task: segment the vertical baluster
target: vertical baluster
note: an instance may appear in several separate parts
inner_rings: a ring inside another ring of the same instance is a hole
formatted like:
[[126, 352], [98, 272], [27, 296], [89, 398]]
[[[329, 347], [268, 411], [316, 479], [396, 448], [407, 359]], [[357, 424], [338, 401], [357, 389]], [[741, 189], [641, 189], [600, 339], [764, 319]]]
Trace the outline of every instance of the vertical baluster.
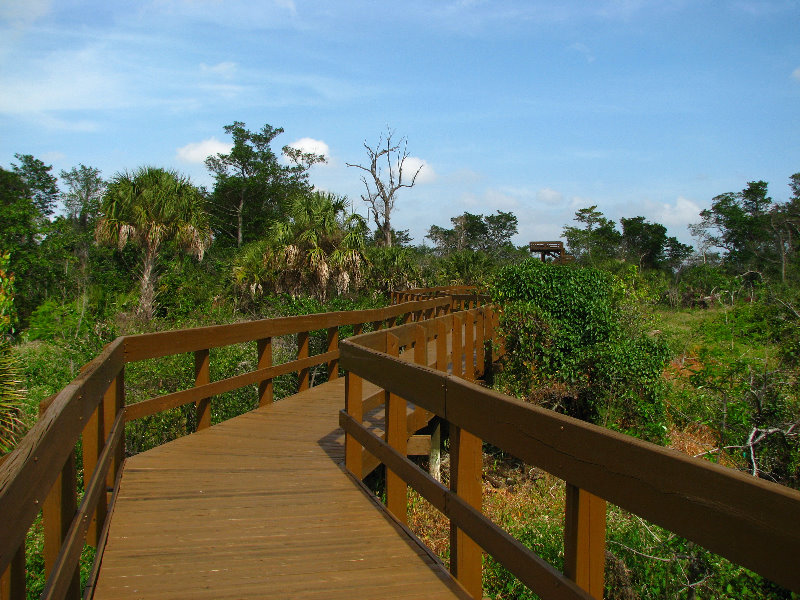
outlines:
[[474, 323], [475, 315], [473, 311], [467, 311], [465, 315], [464, 344], [465, 368], [464, 377], [468, 380], [475, 380], [474, 350]]
[[[210, 351], [207, 349], [199, 350], [194, 352], [195, 362], [195, 387], [210, 383]], [[200, 399], [196, 403], [196, 416], [197, 430], [208, 428], [211, 424], [211, 412], [210, 397]]]
[[604, 586], [606, 516], [606, 501], [567, 482], [566, 493], [564, 543], [565, 553], [564, 574], [571, 579], [594, 598], [602, 599]]
[[[297, 334], [298, 345], [297, 360], [308, 358], [309, 354], [309, 332], [301, 332]], [[304, 367], [299, 370], [298, 375], [299, 385], [297, 390], [301, 392], [309, 388], [309, 377], [310, 371], [309, 367]]]
[[476, 321], [476, 337], [475, 341], [476, 355], [476, 375], [479, 377], [483, 377], [485, 370], [485, 319], [483, 311], [478, 311]]
[[[272, 366], [272, 337], [257, 339], [257, 348], [258, 360], [257, 369], [263, 369], [268, 368]], [[273, 403], [273, 379], [270, 377], [259, 382], [258, 392], [259, 396], [259, 406], [264, 406]]]
[[[473, 507], [480, 511], [482, 507], [481, 487], [482, 471], [482, 442], [478, 437], [450, 423], [450, 484], [451, 490]], [[475, 599], [482, 599], [482, 549], [451, 521], [450, 526], [450, 568], [453, 575]]]
[[[327, 352], [338, 351], [338, 338], [339, 340], [338, 326], [335, 326], [328, 329], [327, 336]], [[339, 377], [338, 369], [339, 361], [338, 357], [327, 362], [328, 380], [333, 380]]]
[[463, 372], [462, 367], [463, 356], [462, 335], [462, 318], [455, 313], [452, 316], [452, 334], [451, 339], [452, 353], [452, 374], [455, 376], [461, 377]]
[[436, 369], [442, 371], [447, 372], [448, 370], [447, 335], [447, 328], [444, 319], [436, 322], [437, 327], [436, 350]]
[[[105, 439], [104, 406], [106, 397], [103, 397], [88, 421], [82, 435], [83, 478], [84, 488], [88, 484], [96, 467], [99, 456], [103, 450]], [[86, 543], [96, 548], [105, 519], [107, 507], [107, 499], [106, 494], [101, 494], [98, 499], [97, 507], [91, 519], [87, 532]], [[115, 385], [112, 380], [111, 386]]]
[[[407, 442], [408, 434], [407, 430], [406, 401], [395, 394], [386, 392], [386, 442], [402, 456], [407, 456]], [[386, 469], [386, 478], [387, 508], [400, 522], [407, 524], [407, 487], [406, 482], [390, 470]], [[397, 336], [387, 333], [386, 340], [386, 353], [392, 356], [399, 356], [399, 340]]]
[[25, 543], [24, 541], [12, 558], [11, 562], [0, 579], [0, 600], [25, 600], [26, 596], [25, 552]]
[[[125, 401], [124, 378], [124, 367], [123, 367], [106, 392], [103, 400], [104, 412], [104, 432], [110, 432], [116, 419], [118, 414], [124, 409]], [[106, 483], [108, 490], [113, 490], [117, 480], [117, 476], [121, 468], [124, 460], [125, 444], [124, 433], [119, 439], [117, 446], [114, 451], [114, 458], [107, 474]], [[111, 492], [107, 493], [107, 502], [110, 501]]]
[[[351, 371], [347, 371], [345, 375], [345, 410], [357, 423], [362, 424], [363, 418], [362, 378]], [[363, 473], [362, 446], [350, 435], [346, 433], [345, 440], [345, 463], [347, 470], [361, 480]]]
[[[48, 578], [52, 571], [73, 519], [77, 511], [76, 468], [74, 451], [71, 451], [59, 475], [49, 493], [42, 507], [44, 538], [44, 550], [45, 574]], [[66, 598], [80, 598], [80, 591], [79, 571], [77, 564], [67, 592]]]

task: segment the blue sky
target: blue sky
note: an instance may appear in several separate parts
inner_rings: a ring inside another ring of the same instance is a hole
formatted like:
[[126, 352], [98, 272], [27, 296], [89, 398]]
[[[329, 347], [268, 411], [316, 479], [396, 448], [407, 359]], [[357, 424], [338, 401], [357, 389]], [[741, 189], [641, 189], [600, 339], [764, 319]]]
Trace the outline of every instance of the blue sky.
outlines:
[[82, 163], [100, 168], [105, 176], [146, 164], [176, 168], [207, 187], [213, 183], [202, 162], [205, 153], [227, 150], [223, 126], [238, 119], [255, 131], [266, 123], [285, 128], [277, 142], [325, 150], [330, 162], [312, 168], [311, 179], [317, 187], [347, 195], [362, 214], [360, 172], [344, 163], [365, 162], [364, 142], [374, 145], [387, 126], [408, 139], [408, 151], [423, 168], [415, 188], [400, 191], [392, 224], [409, 230], [419, 244], [431, 223], [445, 226], [456, 214], [513, 210], [521, 224], [517, 244], [536, 239], [557, 239], [578, 208], [595, 204], [610, 218], [644, 216], [667, 225], [671, 233], [690, 243], [687, 227], [718, 193], [741, 190], [749, 180], [768, 180], [773, 199], [786, 201], [790, 174], [800, 171], [800, 1], [784, 0], [707, 2], [684, 0], [509, 1], [371, 2], [184, 0], [89, 2], [34, 0], [0, 0], [0, 165], [9, 168], [15, 153], [34, 154], [59, 171]]

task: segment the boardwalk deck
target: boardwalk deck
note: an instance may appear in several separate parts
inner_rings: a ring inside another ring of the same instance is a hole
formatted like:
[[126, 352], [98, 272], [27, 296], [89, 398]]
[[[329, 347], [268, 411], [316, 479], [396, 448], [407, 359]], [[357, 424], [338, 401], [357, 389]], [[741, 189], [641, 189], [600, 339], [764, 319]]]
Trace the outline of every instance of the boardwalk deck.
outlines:
[[[130, 458], [126, 463], [94, 598], [370, 598], [468, 598], [448, 572], [382, 510], [339, 466], [343, 458], [343, 435], [337, 424], [338, 411], [344, 406], [344, 379], [339, 379]], [[365, 398], [377, 389], [365, 384]]]

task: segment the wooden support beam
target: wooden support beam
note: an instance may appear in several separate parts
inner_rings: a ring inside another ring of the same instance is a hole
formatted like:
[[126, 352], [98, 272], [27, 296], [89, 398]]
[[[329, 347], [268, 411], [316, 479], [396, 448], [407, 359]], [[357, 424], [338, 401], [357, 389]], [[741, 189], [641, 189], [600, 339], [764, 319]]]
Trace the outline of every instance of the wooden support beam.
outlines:
[[[89, 419], [82, 435], [83, 479], [84, 488], [88, 485], [97, 464], [100, 455], [105, 444], [105, 412], [104, 408], [105, 400], [105, 395]], [[104, 493], [99, 497], [97, 507], [91, 518], [87, 533], [87, 544], [96, 548], [106, 515], [108, 497]], [[110, 384], [114, 387], [114, 381]]]
[[[70, 452], [62, 469], [45, 501], [42, 509], [44, 534], [44, 548], [45, 576], [50, 576], [57, 562], [59, 555], [77, 511], [77, 501], [75, 451]], [[80, 589], [79, 570], [77, 564], [71, 577], [66, 598], [76, 599], [80, 597]]]
[[[195, 387], [208, 384], [210, 383], [210, 351], [207, 349], [195, 351], [194, 355], [195, 359]], [[199, 399], [196, 403], [196, 416], [197, 430], [205, 429], [211, 426], [211, 397]]]
[[[465, 430], [450, 424], [450, 489], [476, 510], [480, 511], [482, 504], [482, 444], [479, 438]], [[475, 599], [483, 599], [482, 580], [482, 549], [457, 526], [451, 518], [450, 525], [450, 570], [453, 575]]]
[[565, 559], [564, 564], [564, 574], [596, 599], [603, 599], [604, 580], [606, 525], [606, 501], [567, 482], [566, 491], [566, 512], [564, 536]]
[[[363, 421], [362, 378], [355, 374], [351, 371], [347, 371], [345, 378], [345, 409], [349, 416], [353, 418], [360, 425]], [[349, 434], [345, 435], [345, 463], [347, 470], [351, 472], [357, 479], [362, 479], [363, 464], [362, 453], [362, 445]]]
[[[339, 332], [337, 326], [328, 328], [327, 333], [327, 352], [333, 352], [338, 350]], [[338, 357], [330, 360], [327, 364], [328, 380], [333, 380], [339, 377], [338, 369], [339, 361]]]
[[[268, 368], [272, 366], [272, 338], [267, 338], [257, 339], [258, 369]], [[273, 403], [273, 379], [269, 378], [260, 382], [258, 387], [259, 401], [259, 406], [264, 406]]]
[[25, 544], [23, 544], [14, 555], [11, 562], [5, 572], [0, 579], [0, 600], [25, 600], [26, 596]]
[[[406, 401], [397, 395], [386, 392], [386, 439], [388, 444], [403, 457], [407, 455], [407, 441], [408, 435], [407, 428]], [[387, 508], [401, 523], [407, 524], [407, 483], [387, 467], [386, 474], [386, 486]], [[399, 356], [399, 339], [391, 333], [386, 334], [386, 353], [395, 357]]]
[[[309, 354], [309, 331], [297, 333], [298, 346], [297, 357], [298, 360], [308, 358]], [[299, 383], [298, 387], [298, 391], [301, 392], [309, 388], [309, 380], [310, 369], [306, 367], [299, 370], [298, 375], [298, 379]]]
[[[125, 410], [124, 365], [105, 393], [103, 401], [104, 413], [104, 433], [106, 437], [111, 431], [119, 413]], [[106, 490], [112, 490], [115, 486], [118, 474], [121, 470], [125, 452], [125, 438], [123, 432], [114, 451], [114, 457], [106, 478]], [[106, 506], [110, 503], [111, 492], [106, 493]]]

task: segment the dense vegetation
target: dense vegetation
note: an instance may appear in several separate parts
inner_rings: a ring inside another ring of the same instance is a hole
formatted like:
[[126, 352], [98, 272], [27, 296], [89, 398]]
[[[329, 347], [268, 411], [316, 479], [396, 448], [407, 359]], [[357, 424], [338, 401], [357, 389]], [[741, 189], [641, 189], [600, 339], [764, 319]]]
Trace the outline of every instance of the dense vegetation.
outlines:
[[[19, 155], [9, 169], [0, 167], [0, 453], [7, 452], [36, 418], [38, 403], [74, 379], [80, 367], [117, 335], [281, 315], [379, 306], [390, 289], [450, 284], [481, 284], [503, 307], [501, 326], [508, 352], [496, 386], [528, 401], [800, 489], [800, 400], [800, 172], [790, 178], [790, 198], [781, 204], [770, 199], [766, 182], [751, 182], [740, 192], [717, 195], [695, 224], [696, 250], [667, 235], [666, 227], [637, 216], [612, 222], [593, 206], [580, 209], [562, 234], [575, 261], [566, 265], [540, 262], [510, 242], [519, 224], [511, 212], [452, 216], [450, 226], [431, 224], [426, 237], [433, 245], [412, 245], [408, 232], [391, 229], [388, 214], [375, 215], [376, 230], [352, 210], [349, 199], [313, 189], [308, 168], [325, 158], [283, 147], [284, 161], [272, 147], [282, 130], [268, 125], [254, 133], [237, 121], [224, 129], [235, 141], [231, 152], [208, 158], [207, 165], [216, 182], [211, 190], [199, 189], [179, 173], [151, 166], [120, 172], [105, 180], [97, 169], [81, 165], [55, 176], [49, 166], [30, 155]], [[612, 506], [609, 515], [609, 597], [789, 597], [783, 589]], [[493, 517], [559, 567], [563, 494], [558, 482], [487, 447], [485, 507]], [[130, 402], [190, 385], [187, 356], [134, 364], [126, 374]], [[195, 429], [193, 410], [177, 409], [129, 425], [128, 452], [138, 452]], [[231, 374], [252, 369], [255, 353], [243, 346], [222, 349], [212, 358], [212, 369]], [[256, 406], [256, 390], [244, 389], [226, 395], [213, 405], [215, 423]], [[485, 584], [493, 598], [527, 597], [511, 576], [489, 560]], [[33, 528], [30, 543], [31, 595], [41, 588], [40, 530]], [[277, 398], [294, 389], [291, 375], [275, 381]], [[289, 341], [275, 341], [276, 361], [290, 352]], [[437, 527], [422, 516], [429, 539]], [[311, 340], [321, 351], [324, 339]]]

